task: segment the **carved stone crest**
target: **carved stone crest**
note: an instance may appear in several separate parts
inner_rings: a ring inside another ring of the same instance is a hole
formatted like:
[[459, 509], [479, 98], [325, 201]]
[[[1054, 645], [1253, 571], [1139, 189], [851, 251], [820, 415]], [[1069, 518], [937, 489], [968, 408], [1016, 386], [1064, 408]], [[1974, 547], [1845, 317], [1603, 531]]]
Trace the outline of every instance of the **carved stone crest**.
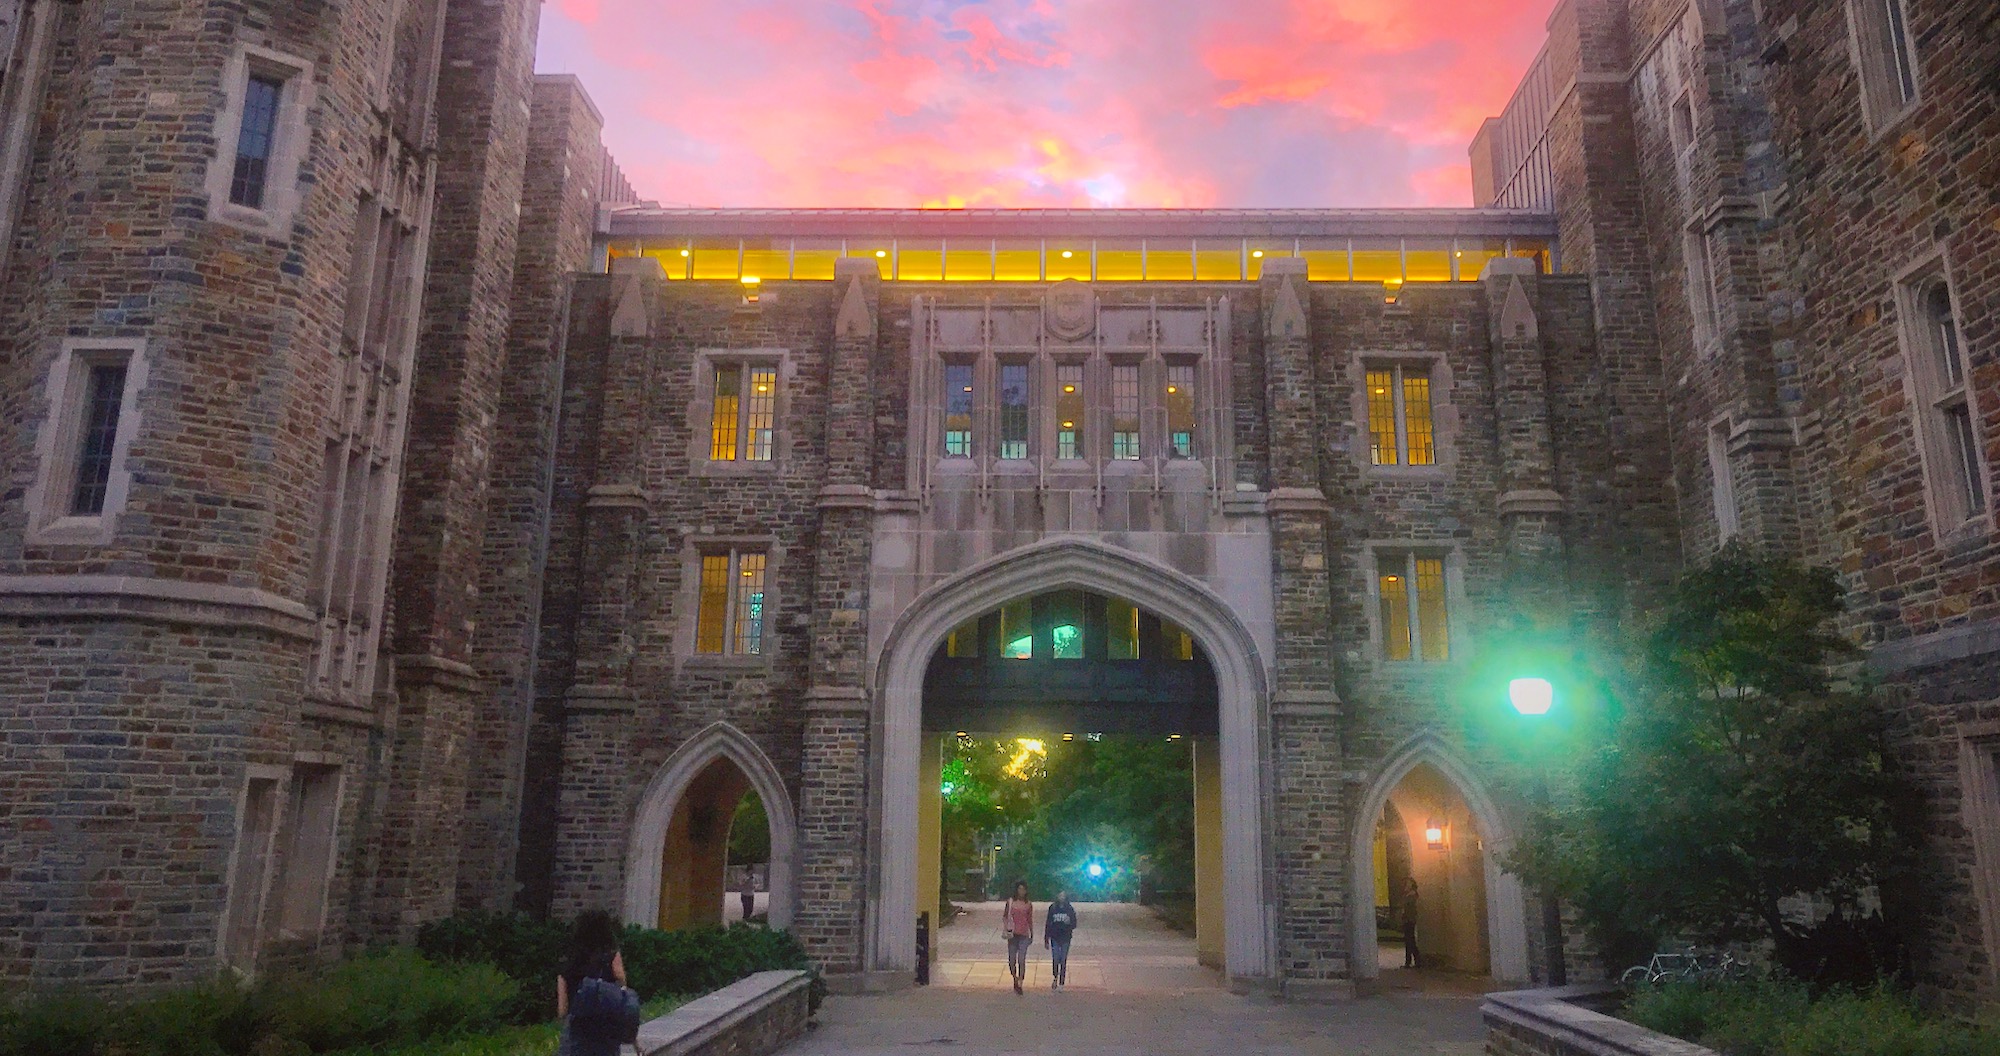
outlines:
[[1090, 285], [1074, 279], [1064, 279], [1051, 286], [1046, 296], [1045, 326], [1050, 336], [1066, 341], [1077, 341], [1089, 336], [1095, 329], [1094, 295]]

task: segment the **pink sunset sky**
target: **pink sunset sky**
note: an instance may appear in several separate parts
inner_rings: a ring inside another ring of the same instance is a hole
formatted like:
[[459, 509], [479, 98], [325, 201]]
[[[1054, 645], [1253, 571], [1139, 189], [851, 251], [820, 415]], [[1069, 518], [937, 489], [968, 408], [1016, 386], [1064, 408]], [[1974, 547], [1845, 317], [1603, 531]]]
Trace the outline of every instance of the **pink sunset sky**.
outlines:
[[713, 0], [551, 0], [544, 8], [537, 68], [578, 74], [606, 116], [605, 140], [641, 195], [671, 206], [1163, 206], [1281, 207], [1470, 205], [1466, 147], [1484, 117], [1498, 113], [1541, 43], [1548, 0]]

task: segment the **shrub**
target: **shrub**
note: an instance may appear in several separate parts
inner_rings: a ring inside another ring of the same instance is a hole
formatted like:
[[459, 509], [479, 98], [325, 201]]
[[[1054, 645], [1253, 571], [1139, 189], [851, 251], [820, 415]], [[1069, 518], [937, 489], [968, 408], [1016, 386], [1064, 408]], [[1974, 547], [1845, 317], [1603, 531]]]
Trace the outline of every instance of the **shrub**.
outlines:
[[60, 992], [36, 999], [11, 1002], [0, 1006], [0, 1056], [93, 1056], [98, 1052], [110, 1018], [110, 1007], [96, 996], [76, 992]]
[[[629, 984], [645, 999], [674, 994], [696, 994], [715, 990], [762, 970], [801, 969], [813, 975], [810, 1005], [815, 1011], [825, 993], [825, 984], [805, 951], [789, 933], [737, 922], [731, 926], [670, 931], [627, 926], [620, 941]], [[418, 948], [432, 958], [460, 963], [479, 962], [494, 964], [520, 986], [511, 1008], [514, 1022], [535, 1023], [553, 1016], [553, 981], [565, 960], [569, 926], [560, 921], [540, 921], [517, 914], [470, 913], [427, 924], [418, 935]]]
[[1807, 987], [1797, 982], [1759, 982], [1720, 984], [1678, 983], [1639, 992], [1626, 1007], [1626, 1018], [1642, 1026], [1701, 1044], [1729, 1056], [2000, 1056], [2000, 1033], [1926, 1014], [1904, 996], [1881, 988], [1864, 992], [1834, 991], [1815, 999]]
[[498, 1024], [518, 994], [518, 985], [490, 964], [438, 964], [409, 949], [395, 949], [371, 954], [339, 965], [310, 985], [286, 987], [274, 1010], [275, 1032], [318, 1053], [352, 1047], [456, 1037]]

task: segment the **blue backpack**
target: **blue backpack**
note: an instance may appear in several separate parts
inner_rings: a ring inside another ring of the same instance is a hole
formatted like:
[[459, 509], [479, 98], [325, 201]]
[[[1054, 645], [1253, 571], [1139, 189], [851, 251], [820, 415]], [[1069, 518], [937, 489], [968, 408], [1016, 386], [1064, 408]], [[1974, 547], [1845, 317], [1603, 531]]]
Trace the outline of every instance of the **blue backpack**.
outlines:
[[641, 1019], [640, 1004], [637, 993], [612, 981], [591, 976], [581, 982], [570, 1005], [569, 1025], [572, 1032], [582, 1038], [610, 1042], [630, 1042], [636, 1038]]

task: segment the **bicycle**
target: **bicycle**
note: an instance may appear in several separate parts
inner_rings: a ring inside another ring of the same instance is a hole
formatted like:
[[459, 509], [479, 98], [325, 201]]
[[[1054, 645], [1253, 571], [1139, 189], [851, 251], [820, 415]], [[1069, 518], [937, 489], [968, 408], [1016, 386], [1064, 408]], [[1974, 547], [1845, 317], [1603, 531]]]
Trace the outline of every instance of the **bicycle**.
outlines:
[[1647, 964], [1632, 966], [1619, 976], [1620, 984], [1628, 988], [1678, 981], [1708, 982], [1717, 981], [1735, 981], [1749, 977], [1754, 968], [1749, 962], [1737, 959], [1728, 951], [1718, 953], [1687, 948], [1679, 951], [1653, 953]]

